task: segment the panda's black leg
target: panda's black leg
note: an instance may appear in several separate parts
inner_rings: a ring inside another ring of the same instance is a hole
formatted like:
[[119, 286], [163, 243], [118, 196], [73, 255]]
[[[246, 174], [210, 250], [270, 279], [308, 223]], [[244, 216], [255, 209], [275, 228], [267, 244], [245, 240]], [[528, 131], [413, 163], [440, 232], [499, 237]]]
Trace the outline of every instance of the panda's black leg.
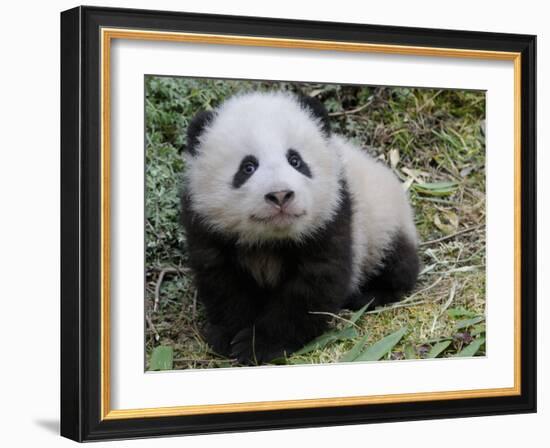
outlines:
[[355, 311], [371, 301], [369, 308], [387, 304], [399, 300], [413, 289], [419, 272], [420, 264], [415, 244], [402, 234], [398, 234], [384, 257], [382, 270], [374, 276], [371, 277], [362, 284], [357, 292], [349, 296], [344, 307]]
[[364, 293], [361, 286], [359, 290], [349, 295], [341, 308], [350, 310], [355, 311], [360, 309], [367, 304], [369, 304], [368, 310], [374, 308], [374, 300], [368, 300], [368, 296]]

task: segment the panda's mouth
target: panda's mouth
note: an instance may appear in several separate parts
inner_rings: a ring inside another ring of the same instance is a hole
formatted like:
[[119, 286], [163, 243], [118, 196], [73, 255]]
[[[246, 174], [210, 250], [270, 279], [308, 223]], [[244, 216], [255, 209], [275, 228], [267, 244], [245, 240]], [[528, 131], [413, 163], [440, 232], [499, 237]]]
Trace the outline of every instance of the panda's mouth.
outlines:
[[299, 213], [294, 214], [283, 211], [278, 212], [269, 216], [263, 216], [251, 215], [250, 218], [252, 221], [260, 223], [276, 225], [287, 225], [292, 223], [298, 219], [306, 215], [306, 211]]

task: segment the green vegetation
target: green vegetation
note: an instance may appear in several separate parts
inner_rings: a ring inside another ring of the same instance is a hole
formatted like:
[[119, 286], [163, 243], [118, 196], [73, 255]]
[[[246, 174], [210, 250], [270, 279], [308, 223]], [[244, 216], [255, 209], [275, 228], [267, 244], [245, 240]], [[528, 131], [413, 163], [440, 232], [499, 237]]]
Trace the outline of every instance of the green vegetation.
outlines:
[[274, 360], [273, 364], [289, 364], [366, 361], [384, 359], [409, 359], [485, 355], [485, 141], [484, 132], [485, 98], [484, 92], [425, 89], [187, 79], [183, 78], [146, 77], [146, 348], [148, 369], [229, 367], [237, 365], [234, 360], [222, 358], [211, 352], [200, 334], [204, 320], [186, 264], [185, 238], [178, 222], [180, 179], [185, 168], [182, 156], [187, 124], [197, 111], [213, 108], [232, 94], [248, 90], [284, 89], [303, 92], [321, 99], [330, 112], [334, 131], [353, 139], [392, 167], [408, 189], [415, 211], [416, 223], [421, 239], [420, 253], [423, 267], [416, 290], [401, 302], [382, 308], [354, 313], [345, 311], [334, 317], [331, 330], [288, 358]]

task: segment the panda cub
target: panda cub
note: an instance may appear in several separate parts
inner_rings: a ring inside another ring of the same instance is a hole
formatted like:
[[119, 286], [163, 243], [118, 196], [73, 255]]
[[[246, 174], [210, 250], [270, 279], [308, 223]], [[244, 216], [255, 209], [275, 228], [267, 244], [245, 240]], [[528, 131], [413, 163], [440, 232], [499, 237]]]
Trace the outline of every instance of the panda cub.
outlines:
[[326, 330], [331, 314], [345, 308], [355, 310], [370, 302], [377, 305], [395, 301], [413, 288], [418, 274], [417, 237], [410, 206], [402, 186], [390, 169], [344, 138], [331, 133], [328, 113], [318, 100], [282, 92], [242, 94], [229, 99], [214, 111], [199, 113], [189, 125], [181, 216], [187, 239], [189, 259], [200, 300], [205, 307], [207, 322], [205, 337], [215, 352], [236, 358], [243, 364], [264, 363], [294, 351]]

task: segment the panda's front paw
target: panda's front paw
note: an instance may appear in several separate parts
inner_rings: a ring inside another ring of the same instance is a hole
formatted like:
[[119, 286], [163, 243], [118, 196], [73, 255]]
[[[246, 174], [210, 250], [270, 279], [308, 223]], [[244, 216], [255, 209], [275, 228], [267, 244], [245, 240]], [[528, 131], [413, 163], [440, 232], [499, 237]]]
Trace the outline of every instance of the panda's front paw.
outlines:
[[214, 352], [220, 355], [226, 356], [230, 354], [231, 350], [231, 344], [230, 344], [232, 336], [231, 332], [225, 327], [220, 325], [216, 325], [209, 323], [204, 330], [204, 335], [206, 340]]
[[249, 327], [238, 332], [231, 342], [231, 356], [237, 359], [240, 364], [251, 365], [257, 365], [271, 361], [284, 355], [286, 350], [280, 343], [276, 343], [271, 340], [263, 333], [255, 327]]

